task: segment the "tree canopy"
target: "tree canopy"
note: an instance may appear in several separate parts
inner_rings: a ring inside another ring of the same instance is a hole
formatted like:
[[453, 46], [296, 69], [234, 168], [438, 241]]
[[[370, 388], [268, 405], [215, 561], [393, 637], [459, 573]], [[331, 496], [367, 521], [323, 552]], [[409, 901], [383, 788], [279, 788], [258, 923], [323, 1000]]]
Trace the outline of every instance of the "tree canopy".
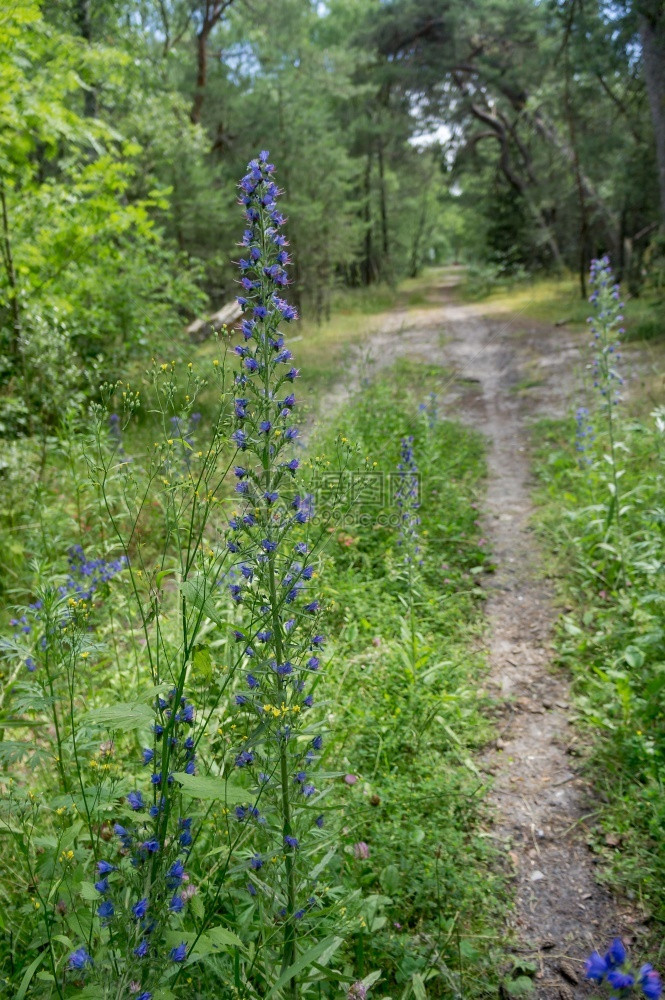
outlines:
[[[591, 257], [607, 250], [635, 292], [662, 252], [658, 234], [665, 210], [664, 13], [658, 0], [613, 4], [583, 0], [389, 0], [331, 0], [327, 4], [290, 0], [276, 5], [263, 0], [19, 0], [0, 11], [0, 198], [2, 233], [0, 378], [5, 388], [47, 356], [62, 392], [82, 391], [115, 353], [131, 351], [156, 330], [176, 336], [189, 318], [232, 297], [233, 227], [228, 219], [236, 178], [249, 157], [265, 146], [279, 162], [295, 262], [295, 293], [301, 308], [317, 318], [326, 314], [335, 287], [394, 281], [429, 262], [457, 256], [484, 260], [503, 271], [573, 268], [583, 277]], [[32, 403], [13, 399], [2, 418], [4, 429], [26, 427]]]

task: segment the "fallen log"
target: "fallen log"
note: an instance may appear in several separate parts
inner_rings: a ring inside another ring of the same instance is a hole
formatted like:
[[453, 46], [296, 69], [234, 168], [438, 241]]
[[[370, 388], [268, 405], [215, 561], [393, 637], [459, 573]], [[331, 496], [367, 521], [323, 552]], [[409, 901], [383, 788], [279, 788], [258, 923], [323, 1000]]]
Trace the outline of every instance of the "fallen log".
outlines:
[[231, 327], [241, 318], [242, 311], [237, 301], [233, 300], [205, 319], [201, 318], [195, 320], [186, 328], [186, 332], [192, 341], [196, 343], [201, 343], [224, 326]]

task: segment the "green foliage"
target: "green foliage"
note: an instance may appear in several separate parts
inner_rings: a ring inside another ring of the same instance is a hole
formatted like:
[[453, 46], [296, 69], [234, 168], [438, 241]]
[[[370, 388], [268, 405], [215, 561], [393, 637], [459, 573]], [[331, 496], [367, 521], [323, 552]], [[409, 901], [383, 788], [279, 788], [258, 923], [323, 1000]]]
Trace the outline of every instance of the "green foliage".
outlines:
[[[233, 612], [217, 588], [209, 592], [206, 567], [228, 505], [199, 503], [183, 462], [189, 454], [203, 496], [224, 470], [225, 383], [218, 383], [220, 412], [207, 435], [198, 430], [193, 453], [178, 450], [169, 416], [185, 417], [206, 385], [185, 366], [156, 364], [138, 390], [114, 386], [120, 423], [107, 428], [103, 410], [87, 426], [71, 417], [58, 440], [46, 439], [46, 473], [39, 487], [38, 525], [24, 519], [25, 556], [13, 581], [11, 600], [18, 605], [41, 596], [39, 613], [23, 608], [32, 630], [10, 629], [2, 643], [4, 677], [0, 765], [13, 775], [3, 805], [0, 835], [7, 839], [8, 878], [0, 882], [4, 914], [12, 914], [12, 955], [1, 953], [7, 989], [37, 998], [51, 997], [70, 953], [84, 941], [100, 939], [94, 860], [115, 857], [110, 826], [134, 821], [125, 796], [141, 784], [140, 746], [149, 744], [155, 696], [166, 692], [186, 668], [188, 696], [211, 716], [209, 748], [197, 747], [198, 774], [174, 773], [176, 796], [200, 833], [186, 866], [196, 893], [188, 902], [189, 918], [166, 934], [164, 947], [190, 946], [186, 977], [166, 977], [161, 993], [206, 998], [252, 967], [272, 997], [286, 996], [296, 976], [304, 993], [333, 998], [344, 984], [363, 978], [383, 995], [448, 996], [463, 986], [480, 996], [493, 994], [499, 942], [493, 924], [500, 895], [482, 804], [484, 780], [473, 765], [473, 751], [487, 740], [488, 728], [475, 687], [483, 666], [473, 648], [480, 626], [477, 576], [487, 565], [473, 509], [485, 474], [480, 437], [418, 407], [423, 389], [436, 391], [443, 375], [435, 369], [406, 364], [365, 392], [343, 421], [342, 438], [327, 431], [310, 449], [306, 470], [326, 507], [325, 485], [315, 477], [394, 472], [401, 435], [411, 433], [423, 475], [421, 517], [423, 564], [408, 587], [390, 491], [377, 507], [370, 494], [360, 498], [351, 521], [335, 519], [320, 561], [318, 582], [332, 615], [333, 655], [317, 686], [317, 718], [326, 730], [324, 766], [333, 783], [318, 807], [326, 819], [319, 846], [308, 857], [307, 877], [322, 904], [302, 921], [299, 957], [287, 970], [266, 959], [274, 945], [272, 918], [260, 914], [246, 890], [248, 857], [225, 874], [230, 812], [249, 801], [245, 775], [229, 780], [223, 763], [245, 737], [228, 705], [240, 653], [227, 634]], [[72, 571], [64, 563], [64, 551], [83, 536], [87, 552], [128, 553], [131, 562], [81, 604], [56, 591]], [[120, 869], [139, 899], [140, 887], [125, 858]], [[406, 606], [416, 600], [417, 629], [409, 631]], [[152, 399], [142, 422], [133, 420], [143, 397]], [[55, 635], [49, 625], [65, 615], [66, 626]], [[28, 654], [40, 661], [34, 674], [25, 669]], [[209, 361], [208, 381], [222, 377]], [[275, 877], [260, 871], [259, 886]], [[63, 996], [82, 991], [69, 985]]]
[[[341, 734], [338, 763], [358, 780], [350, 786], [341, 781], [334, 805], [342, 809], [343, 878], [367, 895], [354, 945], [359, 977], [382, 968], [387, 995], [406, 989], [417, 996], [447, 996], [464, 986], [478, 996], [492, 995], [498, 939], [492, 918], [502, 893], [492, 869], [493, 853], [484, 834], [483, 792], [486, 784], [473, 762], [473, 752], [488, 739], [488, 726], [477, 690], [483, 661], [469, 651], [481, 625], [479, 611], [482, 594], [474, 579], [488, 565], [477, 526], [474, 505], [484, 474], [483, 446], [477, 434], [436, 418], [429, 428], [426, 414], [417, 411], [425, 390], [438, 390], [443, 373], [421, 364], [401, 364], [385, 379], [367, 388], [355, 406], [339, 421], [339, 432], [355, 444], [358, 466], [350, 468], [361, 494], [350, 521], [331, 528], [324, 582], [333, 607], [337, 670], [326, 679], [331, 722]], [[402, 435], [414, 434], [414, 454], [421, 471], [420, 541], [423, 564], [407, 574], [393, 494]], [[328, 436], [313, 447], [333, 456], [333, 438]], [[409, 605], [415, 604], [415, 636], [409, 626]], [[382, 500], [377, 493], [379, 480], [386, 489]], [[468, 867], [459, 865], [461, 855], [470, 861]], [[326, 475], [335, 474], [334, 458]]]
[[539, 443], [543, 530], [553, 546], [565, 596], [572, 609], [561, 617], [557, 644], [561, 661], [572, 673], [580, 722], [595, 739], [590, 763], [599, 800], [600, 831], [593, 837], [596, 848], [604, 857], [608, 875], [641, 901], [647, 911], [662, 922], [665, 918], [662, 902], [665, 879], [665, 854], [660, 833], [664, 823], [662, 774], [665, 766], [665, 634], [662, 627], [663, 603], [662, 551], [665, 531], [663, 496], [664, 419], [659, 411], [649, 418], [630, 420], [623, 428], [622, 528], [627, 586], [617, 588], [616, 557], [605, 541], [609, 497], [600, 503], [597, 498], [606, 478], [592, 467], [579, 468], [571, 442], [571, 421], [539, 423], [534, 436]]
[[0, 418], [5, 433], [28, 432], [53, 424], [55, 416], [95, 389], [101, 368], [134, 346], [181, 328], [178, 310], [197, 308], [204, 302], [183, 259], [162, 239], [153, 215], [168, 206], [168, 191], [153, 189], [140, 198], [129, 198], [140, 148], [134, 140], [124, 140], [105, 120], [83, 116], [80, 105], [87, 86], [82, 79], [87, 73], [104, 82], [110, 100], [121, 85], [128, 58], [120, 51], [82, 45], [82, 41], [43, 22], [38, 5], [25, 1], [3, 11], [2, 28], [7, 42], [0, 58], [0, 80], [3, 96], [0, 106], [0, 156], [4, 268], [0, 272]]

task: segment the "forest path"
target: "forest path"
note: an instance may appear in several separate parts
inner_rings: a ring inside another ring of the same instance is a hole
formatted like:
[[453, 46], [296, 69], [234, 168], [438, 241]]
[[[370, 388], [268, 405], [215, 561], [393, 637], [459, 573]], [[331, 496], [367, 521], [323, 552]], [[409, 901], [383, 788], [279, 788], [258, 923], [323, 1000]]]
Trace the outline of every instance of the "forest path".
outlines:
[[589, 788], [574, 764], [574, 734], [569, 725], [568, 680], [563, 672], [552, 668], [551, 636], [556, 614], [537, 539], [529, 526], [532, 513], [529, 426], [534, 417], [563, 415], [573, 397], [584, 335], [511, 315], [485, 315], [481, 305], [457, 304], [449, 292], [454, 281], [444, 276], [432, 293], [429, 308], [395, 311], [381, 330], [368, 339], [348, 364], [346, 382], [335, 387], [323, 402], [322, 412], [330, 413], [358, 388], [363, 374], [370, 376], [402, 357], [418, 357], [444, 366], [451, 374], [440, 397], [445, 412], [480, 429], [488, 439], [488, 485], [483, 521], [497, 570], [485, 579], [489, 674], [486, 687], [495, 701], [501, 736], [483, 756], [481, 766], [495, 777], [489, 797], [495, 813], [494, 836], [505, 854], [506, 867], [513, 877], [516, 904], [506, 920], [514, 932], [514, 957], [536, 963], [535, 996], [538, 1000], [567, 1000], [589, 996], [591, 991], [583, 980], [583, 959], [595, 948], [603, 949], [611, 937], [619, 934], [628, 943], [637, 931], [631, 907], [621, 907], [594, 879], [594, 858], [585, 842], [585, 816], [593, 807]]

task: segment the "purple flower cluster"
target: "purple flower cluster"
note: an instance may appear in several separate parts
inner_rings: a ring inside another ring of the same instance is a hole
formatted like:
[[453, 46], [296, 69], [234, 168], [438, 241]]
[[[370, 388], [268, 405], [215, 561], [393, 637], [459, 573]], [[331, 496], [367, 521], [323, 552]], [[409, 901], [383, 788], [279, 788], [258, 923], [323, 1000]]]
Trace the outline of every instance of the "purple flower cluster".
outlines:
[[413, 450], [413, 436], [402, 438], [400, 451], [401, 459], [397, 466], [398, 472], [398, 482], [395, 494], [395, 501], [400, 514], [400, 536], [397, 543], [405, 549], [404, 562], [409, 565], [416, 561], [420, 551], [419, 542], [419, 533], [420, 519], [417, 512], [419, 508], [419, 479], [418, 468], [415, 462]]
[[620, 325], [623, 319], [619, 285], [615, 283], [608, 256], [592, 261], [590, 271], [592, 290], [589, 300], [594, 308], [594, 315], [588, 319], [593, 335], [592, 346], [595, 352], [592, 364], [593, 384], [599, 391], [606, 405], [610, 407], [617, 405], [621, 398], [620, 389], [624, 382], [617, 369], [617, 363], [622, 358], [619, 352], [620, 340], [616, 337], [626, 332]]
[[115, 560], [109, 561], [100, 558], [92, 560], [87, 559], [81, 545], [72, 546], [68, 553], [69, 576], [65, 584], [58, 589], [61, 596], [72, 594], [83, 600], [90, 600], [97, 589], [103, 584], [108, 582], [119, 573], [126, 568], [127, 564], [126, 556], [122, 556]]
[[586, 978], [601, 983], [606, 981], [618, 997], [625, 998], [630, 996], [636, 987], [647, 1000], [659, 1000], [662, 993], [662, 982], [660, 976], [649, 963], [643, 964], [638, 970], [634, 970], [627, 962], [627, 955], [622, 940], [616, 937], [603, 957], [595, 950], [585, 963]]
[[593, 441], [595, 436], [593, 427], [590, 421], [589, 409], [581, 405], [576, 412], [576, 436], [575, 445], [576, 449], [579, 454], [579, 462], [580, 466], [588, 465], [592, 461], [591, 456], [587, 454], [588, 447]]
[[[150, 782], [151, 794], [147, 796], [140, 790], [130, 791], [125, 798], [132, 818], [114, 824], [113, 831], [117, 839], [118, 864], [104, 859], [97, 862], [97, 880], [94, 885], [100, 899], [96, 911], [102, 927], [124, 928], [128, 935], [128, 961], [137, 964], [138, 979], [148, 974], [150, 957], [163, 961], [159, 953], [159, 930], [169, 918], [182, 913], [195, 891], [184, 866], [193, 841], [190, 818], [179, 818], [172, 834], [167, 835], [170, 809], [166, 790], [174, 783], [173, 772], [195, 773], [195, 742], [192, 732], [195, 716], [194, 706], [173, 688], [166, 698], [158, 697], [155, 704], [156, 720], [153, 729], [153, 746], [144, 748], [140, 757], [144, 766], [151, 765]], [[93, 961], [81, 947], [69, 957], [70, 969], [83, 969]], [[181, 944], [169, 952], [171, 960], [178, 963], [186, 959], [186, 944]], [[130, 867], [122, 863], [122, 859], [128, 859]]]
[[[22, 614], [18, 617], [10, 619], [9, 624], [14, 631], [12, 638], [15, 644], [21, 646], [33, 636], [41, 617], [40, 613], [43, 606], [41, 599], [29, 604], [26, 614]], [[23, 661], [28, 671], [33, 673], [37, 668], [37, 661], [33, 655], [23, 656]], [[38, 644], [43, 648], [46, 642], [45, 635], [38, 639]]]
[[[298, 403], [292, 386], [299, 374], [279, 326], [297, 318], [296, 310], [283, 297], [288, 282], [289, 246], [281, 230], [285, 221], [276, 204], [280, 193], [274, 178], [274, 169], [265, 151], [249, 163], [239, 188], [246, 221], [238, 264], [242, 293], [238, 299], [243, 312], [241, 327], [242, 341], [234, 348], [238, 360], [232, 441], [238, 450], [232, 473], [240, 510], [230, 518], [226, 547], [236, 557], [223, 582], [241, 618], [235, 631], [246, 686], [233, 694], [232, 707], [246, 741], [235, 749], [232, 760], [274, 816], [269, 824], [256, 806], [238, 806], [235, 813], [240, 822], [257, 821], [262, 841], [278, 826], [282, 842], [271, 846], [271, 853], [287, 851], [287, 922], [297, 919], [297, 911], [291, 856], [301, 845], [300, 831], [316, 822], [308, 807], [319, 793], [310, 773], [323, 746], [322, 736], [311, 735], [306, 715], [314, 700], [306, 688], [316, 677], [325, 640], [316, 627], [319, 603], [310, 591], [314, 575], [309, 537], [314, 510], [313, 496], [298, 488], [299, 460], [290, 451], [299, 434], [292, 417]], [[250, 874], [262, 867], [261, 853], [254, 850], [247, 862]], [[246, 890], [253, 896], [263, 888], [251, 880]], [[284, 773], [288, 777], [286, 788], [279, 788]]]
[[[60, 598], [70, 597], [82, 601], [90, 601], [101, 586], [108, 583], [127, 566], [127, 560], [124, 555], [115, 560], [95, 559], [87, 559], [81, 545], [74, 545], [68, 551], [68, 565], [69, 575], [65, 583], [58, 588], [57, 592]], [[24, 613], [10, 620], [9, 624], [14, 629], [13, 638], [14, 642], [24, 647], [27, 642], [31, 648], [30, 654], [23, 656], [26, 668], [31, 672], [36, 671], [40, 653], [47, 649], [50, 637], [57, 635], [71, 620], [71, 609], [67, 609], [63, 617], [61, 608], [55, 620], [45, 611], [43, 601], [37, 600], [27, 606]]]
[[427, 421], [427, 425], [430, 430], [434, 428], [438, 420], [437, 394], [433, 391], [429, 393], [427, 401], [419, 404], [418, 411], [426, 417]]

